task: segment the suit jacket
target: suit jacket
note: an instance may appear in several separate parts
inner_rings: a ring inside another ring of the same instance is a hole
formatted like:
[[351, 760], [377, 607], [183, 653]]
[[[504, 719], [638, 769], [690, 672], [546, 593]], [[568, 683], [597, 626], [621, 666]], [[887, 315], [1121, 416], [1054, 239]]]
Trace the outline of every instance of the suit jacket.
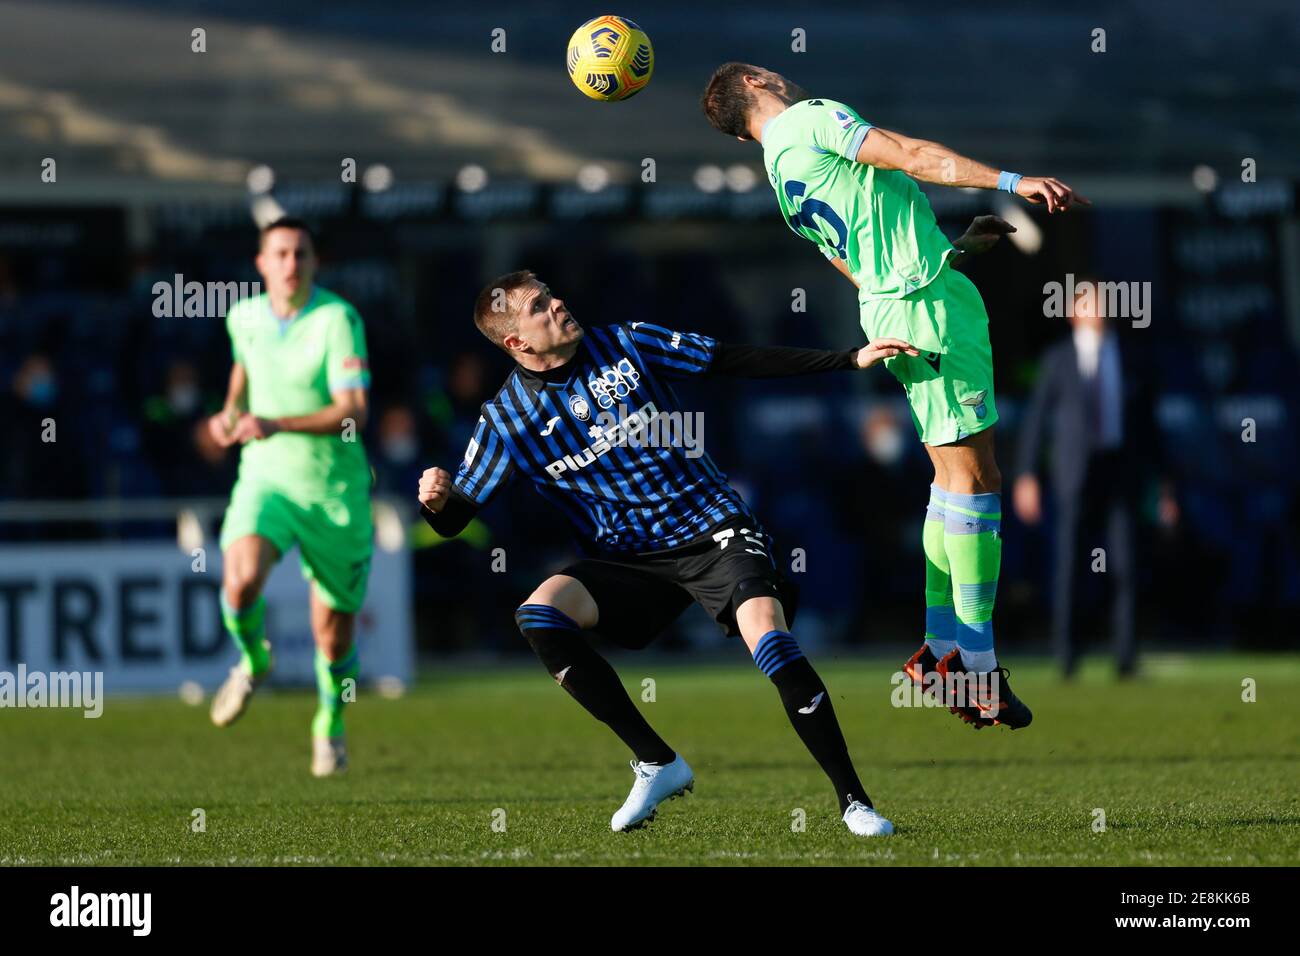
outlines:
[[[1040, 375], [1031, 397], [1021, 432], [1016, 463], [1016, 475], [1036, 472], [1044, 444], [1050, 444], [1049, 461], [1050, 479], [1058, 498], [1075, 496], [1083, 487], [1093, 447], [1088, 425], [1087, 392], [1079, 367], [1075, 343], [1072, 336], [1054, 344], [1044, 353]], [[1133, 478], [1128, 489], [1136, 493], [1138, 481], [1154, 472], [1164, 473], [1164, 458], [1154, 417], [1155, 397], [1143, 369], [1132, 358], [1121, 333], [1115, 333], [1120, 351], [1122, 440], [1118, 449], [1123, 475]]]

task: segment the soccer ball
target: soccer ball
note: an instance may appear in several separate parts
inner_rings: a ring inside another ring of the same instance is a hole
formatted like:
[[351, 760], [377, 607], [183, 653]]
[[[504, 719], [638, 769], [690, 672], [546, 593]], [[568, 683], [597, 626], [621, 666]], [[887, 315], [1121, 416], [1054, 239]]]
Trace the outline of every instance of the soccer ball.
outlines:
[[654, 59], [652, 45], [647, 35], [633, 22], [623, 17], [607, 15], [589, 20], [576, 30], [569, 40], [566, 58], [566, 66], [571, 80], [587, 97], [603, 101], [615, 101], [630, 98], [646, 86], [651, 79]]

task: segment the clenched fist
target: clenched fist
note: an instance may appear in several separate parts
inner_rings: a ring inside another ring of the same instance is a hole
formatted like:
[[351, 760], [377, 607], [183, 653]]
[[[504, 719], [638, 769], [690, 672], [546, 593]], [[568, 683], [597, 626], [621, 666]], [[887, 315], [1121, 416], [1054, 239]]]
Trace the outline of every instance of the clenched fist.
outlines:
[[420, 480], [418, 500], [432, 512], [437, 513], [441, 511], [450, 495], [452, 479], [451, 474], [442, 468], [432, 467], [424, 471]]
[[278, 432], [279, 428], [273, 420], [258, 417], [246, 412], [239, 417], [231, 434], [232, 441], [244, 444], [254, 441], [265, 440]]
[[229, 407], [213, 415], [208, 420], [208, 426], [209, 434], [220, 448], [229, 448], [238, 441], [234, 436], [234, 431], [239, 419], [239, 413], [237, 409], [233, 409]]

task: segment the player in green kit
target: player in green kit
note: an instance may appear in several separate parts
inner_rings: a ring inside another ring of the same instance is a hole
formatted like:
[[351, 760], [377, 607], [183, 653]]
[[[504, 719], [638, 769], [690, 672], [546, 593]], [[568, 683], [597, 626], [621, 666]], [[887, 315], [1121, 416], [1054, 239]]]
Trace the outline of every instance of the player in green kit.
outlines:
[[303, 575], [310, 582], [311, 624], [316, 646], [315, 669], [320, 699], [312, 725], [312, 774], [324, 777], [347, 769], [342, 707], [358, 674], [358, 657], [353, 642], [355, 616], [364, 600], [372, 549], [370, 502], [371, 472], [359, 435], [366, 421], [370, 375], [362, 320], [354, 308], [339, 296], [312, 284], [317, 262], [311, 234], [303, 221], [283, 217], [262, 229], [256, 265], [268, 291], [235, 304], [226, 316], [234, 360], [224, 409], [209, 420], [209, 431], [223, 447], [242, 444], [239, 474], [222, 527], [223, 569], [222, 607], [224, 623], [240, 651], [240, 660], [214, 698], [210, 717], [217, 726], [228, 726], [243, 713], [256, 686], [272, 669], [271, 647], [266, 639], [264, 584], [275, 562], [297, 543]]
[[[997, 171], [933, 142], [915, 139], [871, 125], [846, 104], [808, 95], [780, 74], [747, 63], [727, 63], [717, 69], [705, 89], [701, 105], [711, 124], [720, 131], [762, 145], [766, 169], [783, 215], [793, 231], [818, 245], [825, 257], [859, 288], [860, 323], [869, 340], [890, 336], [913, 344], [921, 355], [899, 354], [884, 363], [905, 388], [916, 428], [936, 473], [924, 523], [926, 639], [904, 668], [912, 680], [931, 688], [938, 677], [941, 697], [952, 711], [977, 728], [997, 723], [1013, 728], [1028, 726], [1033, 714], [1012, 692], [994, 653], [992, 616], [1001, 559], [1001, 478], [994, 457], [993, 427], [997, 420], [987, 313], [975, 285], [958, 271], [968, 254], [986, 251], [1014, 228], [996, 216], [980, 216], [955, 244], [945, 237], [915, 180], [945, 185], [1005, 190], [1056, 212], [1088, 201], [1058, 180]], [[952, 687], [970, 688], [970, 694], [953, 695]]]

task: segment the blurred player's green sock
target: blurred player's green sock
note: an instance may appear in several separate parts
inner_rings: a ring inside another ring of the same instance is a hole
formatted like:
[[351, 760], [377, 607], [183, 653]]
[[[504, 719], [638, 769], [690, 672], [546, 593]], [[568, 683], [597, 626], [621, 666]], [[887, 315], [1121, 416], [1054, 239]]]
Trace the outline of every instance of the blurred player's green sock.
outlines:
[[968, 495], [948, 492], [946, 501], [944, 546], [949, 562], [953, 588], [956, 620], [955, 636], [965, 670], [981, 673], [988, 672], [996, 667], [992, 617], [1000, 568], [1002, 545], [1000, 533], [1001, 498], [999, 493]]
[[315, 668], [319, 699], [318, 708], [312, 723], [312, 737], [338, 738], [344, 734], [343, 715], [345, 690], [344, 681], [351, 679], [353, 683], [349, 699], [354, 699], [355, 682], [359, 673], [359, 657], [355, 643], [342, 658], [332, 663], [318, 648], [315, 654]]
[[246, 608], [236, 609], [229, 604], [223, 591], [221, 597], [221, 607], [224, 626], [240, 650], [240, 663], [246, 673], [254, 677], [264, 674], [270, 667], [270, 650], [265, 638], [265, 599], [260, 597]]
[[923, 528], [923, 550], [926, 558], [925, 585], [926, 616], [925, 621], [925, 640], [935, 658], [941, 659], [956, 647], [952, 580], [949, 561], [945, 547], [945, 507], [948, 494], [936, 484], [931, 484], [931, 495]]

